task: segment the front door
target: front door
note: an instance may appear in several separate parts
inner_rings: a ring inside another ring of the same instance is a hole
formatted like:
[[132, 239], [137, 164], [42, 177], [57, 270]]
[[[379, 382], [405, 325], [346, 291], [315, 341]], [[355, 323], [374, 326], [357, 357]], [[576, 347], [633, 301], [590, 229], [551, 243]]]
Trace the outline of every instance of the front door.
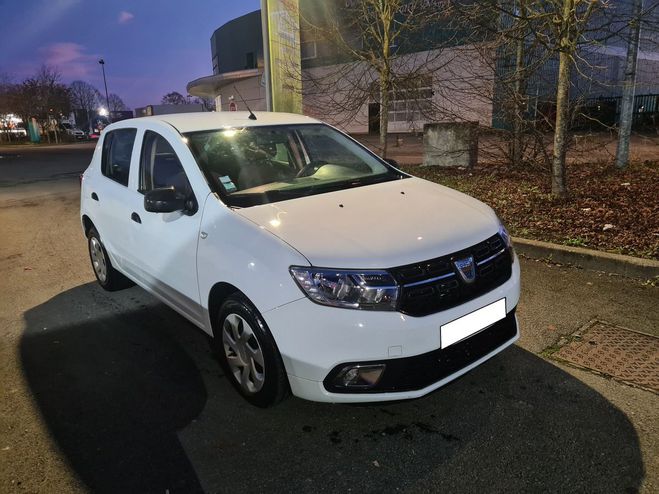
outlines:
[[132, 254], [130, 269], [139, 282], [147, 287], [176, 308], [194, 322], [200, 325], [203, 321], [198, 288], [196, 259], [201, 213], [198, 207], [170, 213], [159, 213], [147, 212], [144, 208], [144, 193], [157, 188], [174, 187], [177, 192], [186, 196], [190, 204], [196, 204], [196, 198], [181, 162], [169, 141], [158, 133], [148, 130], [144, 132], [139, 163], [139, 180], [132, 204], [130, 241]]

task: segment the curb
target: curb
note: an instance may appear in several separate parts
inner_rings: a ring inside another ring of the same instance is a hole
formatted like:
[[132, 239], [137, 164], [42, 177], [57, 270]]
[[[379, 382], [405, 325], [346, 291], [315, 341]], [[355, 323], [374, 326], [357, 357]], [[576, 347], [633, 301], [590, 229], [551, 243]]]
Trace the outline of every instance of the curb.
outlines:
[[611, 273], [633, 278], [650, 279], [659, 278], [659, 261], [652, 260], [576, 247], [567, 246], [540, 241], [525, 239], [517, 237], [512, 237], [515, 249], [518, 253], [531, 258], [540, 259], [548, 259], [556, 262], [574, 265], [586, 269]]

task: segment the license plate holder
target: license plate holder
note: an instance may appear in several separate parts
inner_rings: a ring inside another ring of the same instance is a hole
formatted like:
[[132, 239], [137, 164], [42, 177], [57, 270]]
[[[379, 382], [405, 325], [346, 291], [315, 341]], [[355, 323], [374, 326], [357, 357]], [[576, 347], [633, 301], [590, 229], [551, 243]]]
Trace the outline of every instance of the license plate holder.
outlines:
[[440, 326], [440, 340], [441, 348], [444, 349], [477, 333], [506, 317], [506, 299], [504, 298], [480, 308], [466, 315]]

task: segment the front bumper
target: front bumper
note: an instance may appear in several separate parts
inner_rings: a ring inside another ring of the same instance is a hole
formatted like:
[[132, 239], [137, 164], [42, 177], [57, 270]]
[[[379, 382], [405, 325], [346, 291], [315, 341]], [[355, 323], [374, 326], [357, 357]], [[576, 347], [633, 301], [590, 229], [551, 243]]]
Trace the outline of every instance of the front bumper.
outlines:
[[[286, 369], [293, 394], [304, 399], [326, 402], [371, 402], [417, 398], [442, 386], [472, 369], [514, 343], [520, 335], [514, 311], [519, 300], [520, 282], [519, 261], [515, 259], [510, 279], [496, 289], [456, 307], [423, 317], [413, 317], [396, 312], [361, 311], [321, 306], [304, 298], [262, 314], [278, 346]], [[440, 352], [440, 327], [491, 303], [506, 298], [506, 318], [487, 329]], [[387, 363], [387, 368], [377, 388], [367, 391], [345, 393], [326, 385], [331, 379], [336, 368], [353, 362], [360, 363]]]
[[[478, 333], [444, 349], [439, 349], [423, 354], [409, 357], [376, 361], [343, 363], [332, 369], [323, 382], [324, 389], [331, 393], [383, 393], [420, 390], [449, 377], [464, 368], [478, 361], [495, 350], [516, 339], [518, 332], [514, 308], [505, 318]], [[346, 365], [372, 365], [385, 363], [386, 367], [382, 377], [376, 385], [365, 390], [360, 390], [335, 384], [335, 380]]]

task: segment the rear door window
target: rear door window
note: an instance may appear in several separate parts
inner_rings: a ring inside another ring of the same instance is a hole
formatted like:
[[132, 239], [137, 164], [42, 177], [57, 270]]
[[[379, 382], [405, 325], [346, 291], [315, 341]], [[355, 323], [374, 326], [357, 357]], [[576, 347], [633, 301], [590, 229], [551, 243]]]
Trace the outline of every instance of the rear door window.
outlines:
[[129, 177], [131, 157], [136, 134], [136, 129], [118, 129], [109, 132], [105, 135], [103, 143], [102, 162], [102, 173], [107, 177], [127, 187]]

